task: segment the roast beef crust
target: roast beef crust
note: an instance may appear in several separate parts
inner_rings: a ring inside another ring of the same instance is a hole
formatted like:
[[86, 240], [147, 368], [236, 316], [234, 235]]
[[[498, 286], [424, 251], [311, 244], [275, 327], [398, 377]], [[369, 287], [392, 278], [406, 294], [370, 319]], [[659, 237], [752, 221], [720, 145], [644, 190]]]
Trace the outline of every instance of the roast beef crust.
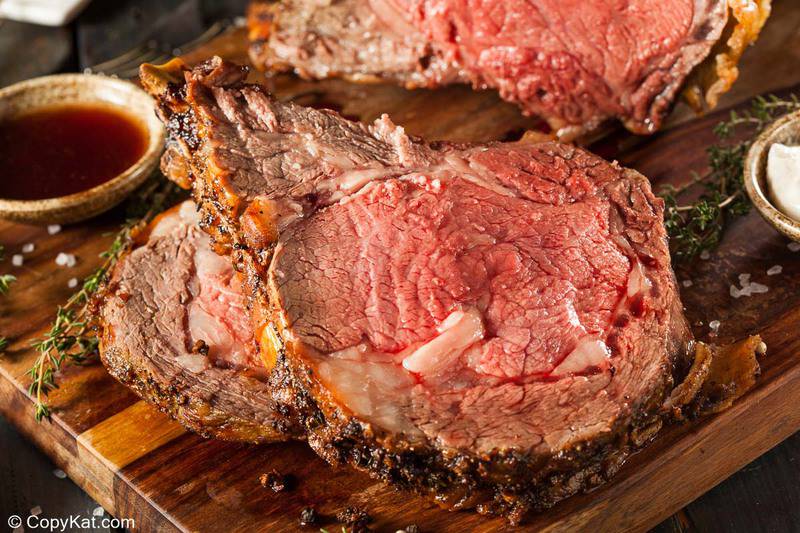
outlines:
[[746, 49], [756, 41], [771, 12], [771, 0], [729, 0], [729, 7], [731, 16], [721, 38], [715, 45], [709, 57], [691, 73], [683, 93], [684, 97], [689, 105], [698, 112], [716, 107], [720, 97], [731, 89], [739, 74], [738, 63]]
[[[459, 450], [441, 450], [427, 443], [411, 442], [402, 435], [385, 433], [354, 416], [321, 385], [300, 346], [287, 343], [278, 329], [272, 330], [274, 354], [264, 360], [272, 370], [270, 381], [274, 399], [296, 413], [312, 448], [329, 463], [336, 465], [348, 464], [386, 482], [427, 496], [443, 507], [454, 510], [475, 508], [479, 513], [506, 516], [513, 523], [519, 522], [530, 510], [542, 510], [571, 495], [588, 490], [605, 482], [617, 472], [628, 456], [652, 440], [666, 421], [699, 415], [706, 402], [702, 385], [680, 396], [670, 397], [679, 382], [704, 383], [709, 379], [709, 364], [718, 352], [716, 348], [703, 345], [709, 363], [693, 368], [696, 344], [692, 343], [681, 310], [673, 311], [674, 322], [670, 326], [674, 345], [669, 346], [661, 386], [631, 406], [627, 415], [618, 418], [612, 430], [588, 441], [576, 443], [556, 455], [538, 455], [511, 450], [480, 454]], [[235, 226], [238, 207], [222, 201], [223, 192], [208, 185], [224, 183], [224, 175], [217, 174], [203, 161], [202, 148], [194, 149], [183, 142], [183, 155], [192, 170], [194, 195], [203, 212], [203, 227], [212, 234], [220, 251], [230, 255], [234, 263], [245, 275], [255, 323], [264, 324], [281, 311], [270, 307], [278, 300], [269, 291], [261, 265], [270, 264], [272, 246], [257, 250], [249, 249]], [[743, 394], [758, 368], [753, 347], [761, 341], [750, 338], [741, 351], [747, 361], [742, 372], [750, 376], [744, 385], [726, 389], [737, 393], [726, 401]], [[163, 119], [176, 112], [192, 112], [185, 102], [170, 102], [162, 93], [151, 91], [159, 102]], [[215, 60], [197, 67], [196, 74], [203, 77], [215, 69], [231, 68]], [[194, 127], [200, 139], [204, 139], [203, 120], [195, 120]], [[145, 77], [159, 77], [158, 69], [149, 67], [143, 70]], [[147, 86], [158, 86], [158, 82], [146, 81]], [[173, 64], [168, 68], [173, 72], [178, 65]]]
[[292, 438], [303, 438], [293, 430], [295, 423], [288, 415], [287, 410], [285, 420], [278, 417], [268, 425], [259, 424], [255, 420], [235, 415], [229, 410], [221, 409], [213, 402], [209, 402], [192, 395], [189, 389], [177, 383], [149, 370], [125, 349], [114, 345], [112, 329], [105, 325], [101, 341], [103, 345], [100, 351], [101, 361], [112, 376], [132, 390], [141, 398], [178, 422], [187, 429], [206, 438], [215, 438], [228, 441], [247, 442], [256, 444], [288, 440]]

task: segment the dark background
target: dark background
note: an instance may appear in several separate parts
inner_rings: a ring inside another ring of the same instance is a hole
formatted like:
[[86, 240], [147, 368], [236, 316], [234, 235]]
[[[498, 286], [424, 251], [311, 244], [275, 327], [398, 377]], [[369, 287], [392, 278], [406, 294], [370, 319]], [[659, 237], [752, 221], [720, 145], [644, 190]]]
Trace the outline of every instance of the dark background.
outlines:
[[[164, 50], [170, 50], [193, 39], [216, 21], [242, 16], [248, 0], [96, 0], [69, 27], [51, 28], [0, 20], [0, 87], [28, 78], [56, 72], [80, 71], [118, 56], [146, 42]], [[800, 532], [800, 432], [766, 454], [654, 529], [658, 533], [683, 531], [714, 532]], [[50, 460], [24, 439], [0, 416], [0, 528], [7, 528], [6, 518], [15, 513], [25, 518], [35, 506], [41, 507], [43, 516], [60, 517], [75, 515], [90, 517], [98, 505], [69, 479], [59, 479], [54, 474], [55, 467]], [[603, 524], [598, 524], [598, 531], [604, 531]]]

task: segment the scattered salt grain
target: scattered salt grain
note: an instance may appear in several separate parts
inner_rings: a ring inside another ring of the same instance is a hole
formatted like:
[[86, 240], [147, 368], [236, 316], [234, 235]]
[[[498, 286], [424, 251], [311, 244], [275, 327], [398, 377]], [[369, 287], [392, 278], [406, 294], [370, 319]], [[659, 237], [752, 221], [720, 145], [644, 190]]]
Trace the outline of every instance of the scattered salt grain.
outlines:
[[772, 276], [781, 274], [783, 269], [784, 268], [780, 265], [775, 265], [770, 268], [766, 272], [768, 276]]
[[692, 280], [688, 279], [682, 281], [682, 285], [687, 288], [692, 286], [693, 284]]
[[72, 278], [70, 279], [69, 279], [67, 284], [69, 288], [73, 288], [77, 287], [78, 283], [78, 279], [76, 278]]
[[788, 249], [793, 252], [797, 252], [800, 251], [800, 242], [792, 242], [788, 244]]
[[99, 506], [94, 509], [92, 514], [96, 517], [100, 517], [104, 515], [104, 511], [103, 507]]
[[41, 506], [36, 506], [30, 509], [30, 515], [33, 516], [37, 516], [41, 514], [42, 512]]
[[61, 225], [57, 224], [47, 225], [47, 230], [49, 235], [53, 235], [58, 233], [62, 230]]
[[19, 267], [23, 265], [24, 258], [23, 255], [19, 254], [14, 254], [12, 257], [12, 265], [16, 267]]
[[718, 333], [721, 324], [719, 320], [712, 320], [709, 324], [709, 328], [714, 334]]
[[710, 254], [707, 250], [703, 250], [700, 255], [700, 259], [704, 260], [708, 260], [710, 258]]
[[748, 285], [748, 289], [750, 290], [751, 294], [765, 293], [769, 291], [769, 287], [765, 285], [759, 283], [753, 282]]
[[77, 263], [76, 258], [74, 254], [69, 254], [61, 252], [57, 256], [55, 260], [56, 264], [60, 266], [74, 267]]
[[730, 294], [733, 298], [737, 298], [744, 296], [750, 296], [754, 294], [766, 293], [769, 289], [768, 286], [755, 282], [750, 282], [750, 274], [744, 273], [739, 275], [740, 288], [735, 285], [730, 285]]
[[56, 478], [61, 479], [65, 479], [67, 476], [65, 472], [63, 470], [59, 469], [55, 469], [54, 471], [53, 469], [53, 474]]
[[33, 252], [35, 248], [35, 244], [33, 243], [27, 243], [22, 246], [22, 252], [25, 253], [29, 253]]

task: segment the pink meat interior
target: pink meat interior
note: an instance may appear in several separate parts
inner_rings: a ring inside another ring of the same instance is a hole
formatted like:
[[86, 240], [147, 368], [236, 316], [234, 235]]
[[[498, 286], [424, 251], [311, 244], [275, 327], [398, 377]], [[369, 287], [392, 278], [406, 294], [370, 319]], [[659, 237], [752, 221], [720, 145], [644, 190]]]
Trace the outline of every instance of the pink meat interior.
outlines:
[[[254, 343], [253, 329], [248, 316], [239, 278], [231, 266], [229, 260], [214, 253], [210, 245], [210, 238], [197, 227], [199, 219], [194, 202], [188, 201], [161, 216], [150, 233], [148, 247], [158, 247], [160, 239], [166, 242], [182, 239], [181, 246], [186, 253], [180, 253], [169, 266], [174, 269], [187, 272], [186, 286], [179, 289], [188, 290], [187, 300], [178, 309], [184, 309], [186, 330], [184, 343], [190, 354], [182, 356], [186, 364], [198, 370], [211, 365], [234, 368], [253, 367], [260, 365]], [[199, 340], [208, 347], [208, 355], [197, 352]]]

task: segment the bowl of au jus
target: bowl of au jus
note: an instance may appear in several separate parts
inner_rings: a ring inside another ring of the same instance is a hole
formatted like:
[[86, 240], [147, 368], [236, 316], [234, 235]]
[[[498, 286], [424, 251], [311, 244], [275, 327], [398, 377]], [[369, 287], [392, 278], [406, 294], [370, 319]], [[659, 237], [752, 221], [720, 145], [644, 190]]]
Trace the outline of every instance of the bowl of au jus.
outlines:
[[781, 118], [763, 132], [753, 143], [746, 158], [744, 179], [746, 191], [752, 202], [763, 218], [776, 229], [790, 239], [800, 242], [800, 112], [794, 112]]
[[0, 218], [26, 223], [49, 224], [77, 222], [97, 215], [115, 206], [144, 181], [157, 166], [165, 138], [164, 128], [156, 116], [153, 99], [133, 83], [101, 75], [79, 74], [62, 74], [26, 80], [0, 90], [0, 164], [4, 175], [0, 183]]

